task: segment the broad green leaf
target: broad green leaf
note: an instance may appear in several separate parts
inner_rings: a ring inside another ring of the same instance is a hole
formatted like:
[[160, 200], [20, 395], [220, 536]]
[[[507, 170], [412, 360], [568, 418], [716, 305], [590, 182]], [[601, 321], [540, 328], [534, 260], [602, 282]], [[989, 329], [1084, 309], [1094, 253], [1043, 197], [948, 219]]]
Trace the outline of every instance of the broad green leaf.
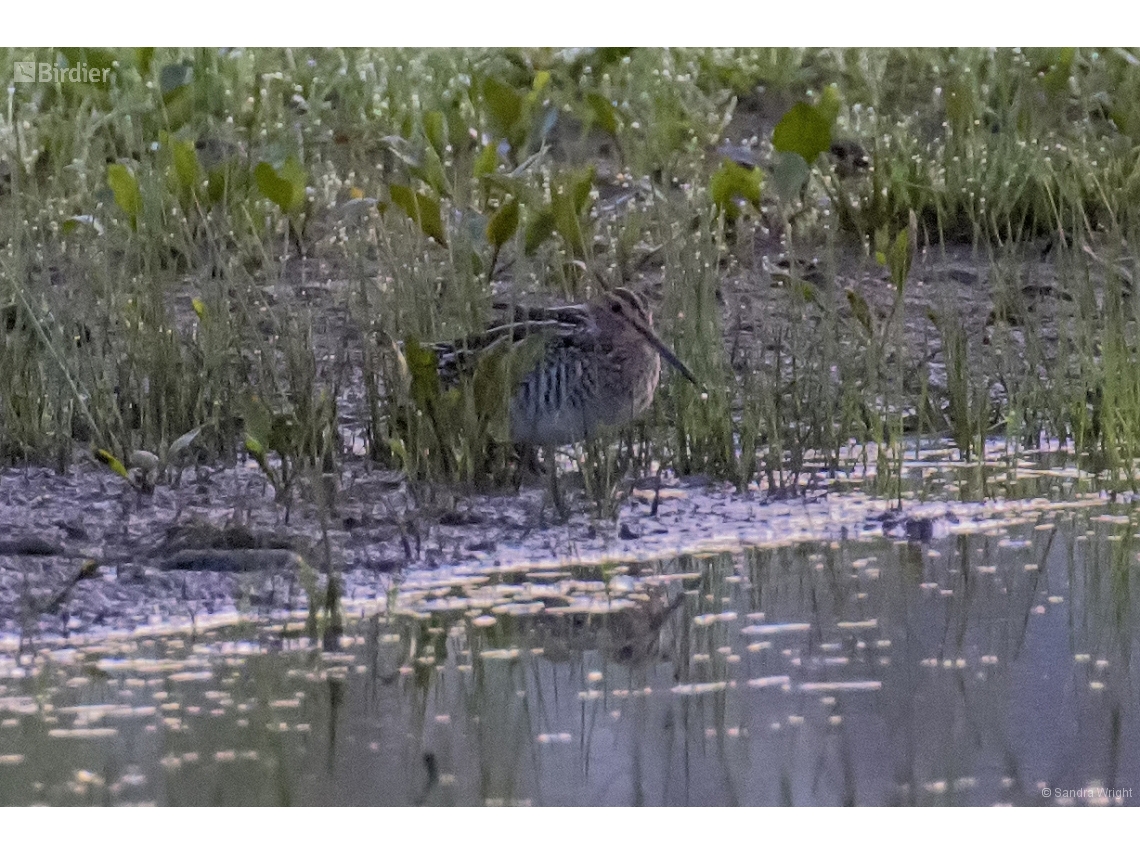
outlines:
[[194, 143], [188, 140], [172, 140], [171, 144], [173, 167], [179, 190], [185, 192], [190, 191], [197, 187], [200, 169], [197, 153]]
[[114, 195], [115, 201], [119, 208], [128, 215], [132, 229], [137, 229], [137, 219], [142, 209], [142, 199], [137, 180], [133, 173], [124, 164], [108, 164], [107, 171], [107, 181]]
[[83, 63], [92, 68], [111, 67], [117, 60], [116, 54], [108, 50], [97, 48], [61, 48], [59, 52], [66, 58], [71, 67]]
[[520, 216], [519, 211], [519, 201], [513, 197], [508, 201], [502, 204], [489, 219], [486, 230], [487, 238], [495, 247], [500, 247], [513, 237], [518, 228]]
[[399, 135], [409, 140], [415, 133], [415, 115], [413, 110], [407, 110], [399, 126], [398, 131]]
[[447, 141], [447, 135], [445, 117], [441, 111], [433, 110], [424, 113], [422, 119], [425, 136], [439, 158], [444, 158], [446, 151]]
[[590, 123], [611, 135], [616, 135], [618, 128], [618, 112], [613, 103], [598, 92], [591, 91], [584, 94], [583, 99], [589, 110], [589, 117]]
[[892, 245], [889, 255], [889, 261], [891, 280], [897, 287], [902, 288], [905, 283], [911, 263], [911, 257], [909, 249], [908, 233], [904, 230], [898, 233]]
[[306, 200], [306, 188], [307, 176], [303, 168], [295, 158], [289, 157], [279, 169], [275, 169], [270, 163], [261, 160], [254, 169], [254, 178], [259, 191], [278, 206], [287, 215], [298, 212], [303, 207]]
[[820, 114], [828, 123], [829, 127], [833, 127], [838, 117], [842, 99], [837, 85], [833, 83], [825, 87], [821, 94], [817, 108]]
[[438, 196], [445, 198], [450, 198], [452, 194], [450, 183], [440, 157], [433, 148], [428, 147], [424, 155], [424, 168], [416, 173], [416, 174], [435, 191]]
[[199, 297], [194, 297], [192, 300], [192, 308], [201, 322], [206, 320], [207, 311], [205, 303]]
[[590, 166], [573, 174], [570, 183], [570, 191], [576, 213], [583, 214], [591, 202], [591, 194], [593, 187], [596, 170], [595, 166]]
[[856, 319], [869, 335], [873, 335], [873, 322], [871, 310], [865, 299], [857, 292], [851, 289], [847, 289], [846, 296], [849, 304]]
[[807, 162], [798, 153], [788, 152], [779, 155], [778, 159], [772, 170], [772, 184], [778, 196], [785, 202], [791, 202], [799, 199], [810, 176], [810, 168]]
[[831, 123], [822, 111], [808, 104], [801, 102], [792, 107], [781, 119], [773, 131], [773, 146], [777, 151], [798, 153], [809, 164], [813, 163], [820, 154], [828, 150], [831, 144]]
[[289, 156], [277, 171], [279, 176], [289, 182], [292, 192], [289, 208], [285, 209], [287, 213], [294, 213], [303, 208], [307, 198], [306, 190], [308, 179], [307, 171], [295, 157]]
[[249, 449], [251, 440], [255, 442], [257, 446], [263, 450], [269, 433], [271, 429], [273, 414], [267, 405], [259, 398], [255, 396], [247, 400], [243, 415], [247, 437], [246, 445]]
[[441, 392], [441, 387], [438, 369], [438, 354], [431, 348], [422, 346], [415, 338], [408, 337], [404, 344], [404, 354], [410, 377], [410, 390], [412, 398], [418, 408], [426, 410], [431, 404], [439, 399]]
[[1131, 110], [1109, 109], [1109, 117], [1123, 135], [1130, 137], [1136, 137], [1136, 129], [1132, 126], [1134, 125], [1133, 114]]
[[267, 453], [264, 445], [258, 438], [247, 432], [245, 436], [245, 447], [247, 451], [255, 460], [263, 471], [269, 472], [270, 468], [267, 457]]
[[95, 450], [95, 457], [115, 473], [125, 480], [130, 481], [130, 476], [128, 471], [121, 461], [108, 450], [100, 448]]
[[529, 220], [526, 231], [524, 243], [524, 252], [528, 255], [532, 254], [553, 234], [556, 223], [554, 214], [550, 208], [544, 208], [539, 211]]
[[901, 294], [905, 286], [917, 247], [917, 219], [915, 213], [911, 210], [907, 228], [900, 231], [893, 242], [888, 256], [891, 280]]
[[156, 48], [151, 47], [135, 48], [135, 64], [140, 74], [144, 78], [149, 77]]
[[467, 120], [466, 101], [466, 96], [462, 96], [457, 93], [453, 93], [451, 101], [445, 105], [443, 111], [445, 120], [446, 138], [453, 152], [459, 152], [468, 149], [472, 142], [471, 129]]
[[406, 445], [401, 438], [394, 436], [388, 439], [388, 446], [390, 451], [400, 462], [402, 468], [406, 470], [409, 466], [410, 460]]
[[545, 354], [547, 343], [543, 336], [526, 336], [522, 342], [514, 345], [512, 353], [510, 381], [512, 389], [522, 382], [525, 378], [540, 362]]
[[955, 82], [945, 88], [945, 110], [947, 119], [952, 130], [959, 133], [968, 131], [971, 126], [977, 112], [973, 94], [969, 86], [961, 82]]
[[508, 174], [498, 173], [485, 178], [485, 185], [490, 189], [496, 191], [503, 197], [514, 197], [523, 198], [534, 186], [528, 181], [518, 179]]
[[887, 224], [882, 224], [875, 231], [872, 244], [876, 261], [881, 266], [888, 266], [888, 258], [887, 254], [890, 244], [890, 234]]
[[519, 343], [502, 342], [480, 355], [473, 377], [472, 389], [477, 418], [491, 437], [497, 442], [508, 442], [510, 432], [508, 414], [511, 395], [525, 377], [538, 363], [545, 349], [545, 342], [541, 336], [529, 336]]
[[580, 76], [587, 66], [591, 69], [596, 80], [606, 69], [621, 62], [624, 58], [630, 55], [636, 49], [627, 47], [606, 47], [581, 52], [574, 62], [572, 68], [575, 77]]
[[472, 380], [472, 390], [477, 420], [485, 426], [491, 437], [497, 441], [509, 441], [508, 401], [513, 388], [510, 384], [510, 365], [512, 354], [509, 348], [501, 347], [480, 355]]
[[500, 136], [511, 139], [516, 135], [516, 130], [523, 111], [523, 96], [511, 86], [493, 77], [487, 77], [482, 80], [482, 94], [491, 119]]
[[267, 198], [284, 211], [291, 203], [293, 190], [292, 185], [278, 174], [271, 164], [263, 161], [257, 164], [254, 171], [254, 178], [259, 191]]
[[389, 190], [391, 201], [401, 209], [412, 221], [416, 223], [425, 235], [432, 238], [443, 247], [448, 247], [442, 219], [441, 209], [439, 201], [402, 185], [390, 185]]
[[177, 89], [164, 98], [164, 110], [167, 128], [172, 131], [179, 130], [188, 124], [194, 117], [196, 113], [195, 95], [193, 87], [185, 86]]
[[473, 167], [473, 175], [477, 178], [494, 174], [498, 163], [498, 155], [497, 146], [493, 144], [487, 144], [483, 148], [475, 160]]
[[741, 199], [758, 208], [761, 200], [762, 174], [759, 169], [749, 169], [726, 158], [709, 180], [709, 192], [714, 205], [730, 219], [734, 219], [738, 213], [735, 203], [736, 199]]
[[584, 258], [586, 254], [586, 239], [581, 228], [581, 221], [576, 202], [576, 195], [571, 188], [571, 192], [556, 194], [551, 201], [551, 211], [554, 215], [554, 228], [562, 237], [571, 253], [577, 258]]
[[1069, 47], [1058, 49], [1055, 62], [1051, 64], [1049, 71], [1045, 73], [1042, 79], [1043, 88], [1050, 99], [1056, 99], [1068, 92], [1069, 82], [1072, 72], [1072, 68], [1076, 55], [1076, 49]]
[[229, 170], [223, 168], [210, 171], [207, 180], [207, 198], [213, 204], [219, 203], [226, 197], [229, 183]]
[[[112, 51], [96, 48], [64, 48], [59, 51], [66, 60], [69, 67], [75, 68], [82, 64], [91, 70], [100, 69], [109, 69], [113, 70], [118, 58]], [[89, 84], [100, 89], [108, 89], [110, 85], [110, 75], [100, 75], [98, 79], [93, 77], [89, 78]]]
[[533, 80], [531, 90], [531, 96], [539, 96], [548, 86], [551, 80], [551, 73], [547, 70], [541, 70], [536, 73]]

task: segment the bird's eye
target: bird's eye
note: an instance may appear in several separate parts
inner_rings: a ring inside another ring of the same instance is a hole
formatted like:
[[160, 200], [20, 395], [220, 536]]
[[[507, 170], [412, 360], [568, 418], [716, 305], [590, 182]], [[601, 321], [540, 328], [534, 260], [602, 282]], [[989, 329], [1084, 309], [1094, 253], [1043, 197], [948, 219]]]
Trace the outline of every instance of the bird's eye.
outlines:
[[611, 305], [612, 311], [616, 313], [622, 313], [622, 304], [618, 301], [614, 301]]

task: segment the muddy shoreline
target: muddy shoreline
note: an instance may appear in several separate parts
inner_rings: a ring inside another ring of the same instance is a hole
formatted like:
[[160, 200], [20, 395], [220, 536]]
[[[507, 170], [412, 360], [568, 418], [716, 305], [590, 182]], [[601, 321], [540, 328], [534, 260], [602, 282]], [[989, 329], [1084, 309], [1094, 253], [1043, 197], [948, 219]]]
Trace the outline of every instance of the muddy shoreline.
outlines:
[[[793, 497], [775, 500], [759, 489], [744, 491], [702, 478], [631, 482], [613, 520], [594, 516], [580, 492], [571, 492], [576, 509], [568, 523], [556, 522], [542, 486], [525, 486], [519, 491], [455, 496], [451, 502], [418, 503], [401, 479], [355, 462], [345, 467], [335, 504], [322, 516], [316, 503], [296, 500], [290, 509], [276, 501], [262, 474], [253, 466], [183, 475], [179, 486], [159, 485], [153, 494], [144, 496], [94, 462], [78, 462], [67, 475], [31, 468], [0, 473], [0, 638], [59, 638], [221, 617], [276, 618], [305, 611], [312, 596], [324, 597], [331, 568], [345, 603], [378, 602], [416, 582], [472, 574], [521, 574], [588, 565], [654, 567], [654, 563], [682, 556], [869, 537], [919, 544], [1020, 519], [1060, 506], [1057, 499], [1011, 498], [985, 502], [951, 500], [953, 469], [932, 476], [938, 460], [915, 464], [907, 480], [915, 484], [943, 482], [922, 498], [908, 488], [902, 513], [887, 498], [872, 498], [860, 490], [861, 476], [855, 471]], [[1073, 493], [1074, 471], [1054, 473], [1068, 500], [1082, 504], [1107, 502], [1102, 495]], [[1026, 497], [1042, 488], [1035, 482]]]

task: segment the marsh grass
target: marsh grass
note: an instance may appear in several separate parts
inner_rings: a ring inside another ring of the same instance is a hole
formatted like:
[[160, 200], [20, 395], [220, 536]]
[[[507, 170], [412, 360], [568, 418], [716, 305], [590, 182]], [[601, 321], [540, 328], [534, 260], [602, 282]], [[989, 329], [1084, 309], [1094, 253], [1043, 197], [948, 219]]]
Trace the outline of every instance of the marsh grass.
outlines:
[[[588, 299], [603, 275], [653, 292], [659, 331], [703, 381], [699, 390], [665, 375], [650, 416], [606, 445], [577, 454], [594, 507], [608, 515], [625, 479], [661, 466], [781, 491], [800, 489], [811, 471], [840, 468], [852, 443], [878, 448], [878, 490], [898, 493], [907, 443], [942, 435], [973, 459], [996, 431], [1029, 448], [1047, 437], [1071, 443], [1105, 479], [1132, 484], [1140, 451], [1135, 212], [1140, 201], [1140, 70], [1128, 51], [1054, 50], [451, 51], [269, 50], [60, 51], [49, 58], [61, 64], [116, 63], [110, 84], [12, 84], [0, 128], [0, 218], [6, 236], [0, 261], [0, 454], [6, 462], [45, 460], [65, 469], [75, 448], [208, 459], [252, 455], [284, 501], [303, 472], [329, 474], [342, 460], [340, 400], [350, 382], [364, 387], [361, 420], [370, 458], [418, 480], [483, 487], [511, 483], [519, 470], [501, 420], [515, 369], [492, 361], [454, 390], [432, 386], [428, 343], [472, 335], [493, 318], [492, 302], [562, 302]], [[740, 116], [764, 144], [784, 107], [800, 101], [825, 119], [831, 133], [864, 141], [874, 168], [842, 178], [807, 144], [806, 171], [782, 174], [761, 155], [761, 174], [723, 195], [709, 194], [718, 159], [708, 154]], [[966, 243], [990, 274], [995, 317], [984, 333], [950, 301], [922, 320], [906, 299], [912, 261]], [[282, 292], [303, 290], [315, 269], [346, 287], [331, 305], [347, 314], [350, 334], [322, 338]], [[1036, 323], [1032, 255], [1044, 243], [1057, 277], [1050, 321]], [[895, 289], [877, 303], [851, 282], [851, 267]], [[786, 280], [772, 282], [761, 261], [779, 252], [793, 260]], [[916, 348], [912, 332], [929, 319], [936, 340]], [[821, 276], [797, 265], [801, 252], [824, 259]], [[25, 56], [0, 54], [0, 70]]]

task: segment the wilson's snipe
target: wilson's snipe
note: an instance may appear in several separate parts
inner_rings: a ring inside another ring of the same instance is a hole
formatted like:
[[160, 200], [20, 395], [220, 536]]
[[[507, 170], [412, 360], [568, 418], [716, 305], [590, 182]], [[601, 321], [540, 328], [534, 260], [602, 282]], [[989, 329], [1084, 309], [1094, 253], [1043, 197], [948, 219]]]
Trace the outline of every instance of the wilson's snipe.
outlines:
[[[545, 308], [497, 305], [498, 309], [513, 312], [509, 320], [463, 342], [436, 344], [441, 375], [446, 378], [462, 371], [481, 353], [510, 342], [515, 349], [533, 347], [533, 367], [526, 368], [509, 401], [510, 435], [512, 442], [545, 447], [548, 467], [553, 471], [553, 447], [595, 438], [602, 432], [626, 425], [650, 407], [658, 384], [662, 357], [693, 384], [699, 383], [693, 374], [653, 331], [651, 314], [642, 296], [620, 286], [585, 304]], [[563, 511], [554, 479], [554, 501]]]

